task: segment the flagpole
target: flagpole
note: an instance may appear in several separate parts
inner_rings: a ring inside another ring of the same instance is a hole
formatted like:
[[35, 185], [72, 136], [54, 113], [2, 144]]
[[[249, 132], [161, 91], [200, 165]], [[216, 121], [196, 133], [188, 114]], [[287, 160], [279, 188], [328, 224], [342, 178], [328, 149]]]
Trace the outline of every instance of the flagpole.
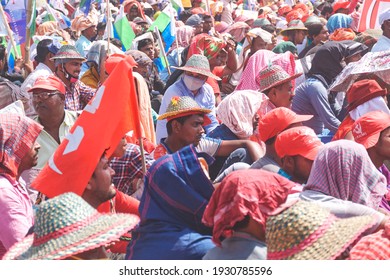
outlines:
[[181, 65], [181, 60], [180, 56], [181, 56], [179, 52], [178, 36], [175, 36], [175, 40], [177, 52], [177, 61], [179, 68]]
[[32, 33], [31, 35], [29, 24], [37, 24], [34, 22], [30, 22], [33, 17], [33, 15], [32, 13], [36, 11], [33, 11], [33, 1], [35, 0], [28, 0], [27, 12], [27, 16], [26, 20], [27, 24], [26, 33], [25, 52], [24, 62], [26, 64], [30, 62], [30, 49], [31, 39]]
[[107, 38], [107, 55], [110, 55], [110, 38], [112, 30], [111, 29], [111, 15], [109, 5], [109, 0], [106, 0], [106, 13], [107, 19], [106, 24], [108, 24], [107, 31], [108, 31]]
[[154, 32], [156, 33], [161, 53], [162, 51], [163, 57], [163, 58], [165, 62], [167, 69], [169, 75], [171, 75], [171, 73], [169, 65], [164, 48], [159, 30], [157, 26], [154, 27]]
[[7, 18], [3, 9], [2, 5], [0, 5], [0, 14], [3, 19], [4, 22], [6, 26], [8, 36], [10, 39], [11, 44], [13, 49], [14, 49], [15, 54], [15, 58], [18, 59], [19, 57], [19, 53], [18, 55], [16, 44], [14, 39], [12, 35], [12, 31], [7, 21]]
[[146, 164], [144, 148], [142, 136], [142, 134], [139, 139], [139, 145], [141, 153], [142, 163], [142, 167], [143, 175], [145, 176], [147, 170], [146, 168]]

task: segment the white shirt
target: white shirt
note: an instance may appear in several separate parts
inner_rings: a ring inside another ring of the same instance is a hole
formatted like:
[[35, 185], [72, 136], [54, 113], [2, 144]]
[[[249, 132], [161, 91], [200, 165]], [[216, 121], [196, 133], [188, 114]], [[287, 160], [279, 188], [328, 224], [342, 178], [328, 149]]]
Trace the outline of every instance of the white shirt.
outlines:
[[47, 77], [52, 74], [53, 74], [52, 70], [46, 65], [43, 63], [39, 63], [37, 67], [29, 74], [21, 86], [22, 95], [26, 97], [28, 100], [28, 107], [25, 111], [27, 116], [32, 117], [36, 115], [36, 113], [33, 107], [32, 102], [32, 97], [31, 93], [28, 93], [28, 90], [32, 88], [35, 82], [38, 77]]
[[376, 44], [373, 47], [371, 51], [371, 52], [375, 52], [386, 51], [390, 49], [390, 38], [386, 37], [387, 36], [382, 35], [378, 40]]

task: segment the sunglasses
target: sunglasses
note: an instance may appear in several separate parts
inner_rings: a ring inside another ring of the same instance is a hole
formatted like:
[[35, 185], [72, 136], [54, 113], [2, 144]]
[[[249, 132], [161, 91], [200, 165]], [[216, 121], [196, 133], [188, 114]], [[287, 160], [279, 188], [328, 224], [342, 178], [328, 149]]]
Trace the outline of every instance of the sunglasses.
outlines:
[[59, 92], [42, 92], [40, 93], [33, 93], [32, 96], [33, 99], [38, 100], [36, 99], [46, 100], [50, 97], [51, 97], [57, 94]]

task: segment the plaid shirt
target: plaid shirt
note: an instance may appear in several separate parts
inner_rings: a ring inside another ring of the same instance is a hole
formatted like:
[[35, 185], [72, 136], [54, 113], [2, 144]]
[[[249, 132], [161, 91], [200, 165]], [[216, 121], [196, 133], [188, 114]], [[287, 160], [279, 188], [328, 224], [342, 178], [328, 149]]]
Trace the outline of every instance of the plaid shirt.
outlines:
[[65, 109], [73, 111], [83, 110], [84, 108], [92, 98], [97, 90], [86, 85], [82, 82], [79, 79], [76, 83], [72, 83], [70, 88], [66, 87], [65, 100]]
[[[126, 151], [124, 156], [120, 158], [116, 158], [112, 159], [110, 163], [110, 167], [115, 171], [115, 175], [113, 177], [113, 182], [117, 189], [128, 195], [132, 195], [136, 190], [132, 183], [133, 180], [139, 178], [143, 178], [144, 175], [142, 169], [142, 157], [139, 145], [129, 143], [127, 146]], [[145, 161], [147, 169], [152, 165], [154, 161], [146, 151], [145, 153]]]

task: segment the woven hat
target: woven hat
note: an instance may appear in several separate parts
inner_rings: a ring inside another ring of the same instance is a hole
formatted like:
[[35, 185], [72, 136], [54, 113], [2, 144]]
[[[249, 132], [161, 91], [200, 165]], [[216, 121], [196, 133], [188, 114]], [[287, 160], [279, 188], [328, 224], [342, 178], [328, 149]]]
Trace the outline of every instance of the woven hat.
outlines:
[[270, 65], [272, 66], [267, 66], [262, 70], [260, 72], [258, 78], [260, 86], [260, 91], [262, 92], [266, 90], [282, 84], [294, 79], [295, 79], [301, 75], [303, 73], [299, 73], [292, 76], [289, 75], [281, 66], [277, 65]]
[[80, 54], [74, 46], [70, 45], [63, 45], [58, 51], [54, 57], [50, 58], [50, 60], [63, 59], [75, 59], [79, 60], [86, 61], [86, 58], [81, 55]]
[[287, 35], [286, 31], [287, 32], [291, 30], [301, 30], [308, 31], [308, 29], [307, 29], [302, 21], [298, 19], [294, 20], [291, 20], [288, 24], [287, 28], [281, 31], [280, 34], [280, 35], [284, 36], [288, 36]]
[[352, 127], [352, 133], [356, 142], [363, 145], [367, 149], [368, 149], [376, 145], [379, 141], [381, 132], [389, 127], [390, 127], [390, 115], [384, 112], [380, 111], [372, 111], [365, 114], [359, 118], [355, 121]]
[[178, 69], [180, 70], [187, 71], [200, 74], [206, 76], [213, 78], [217, 80], [221, 80], [218, 76], [214, 75], [210, 70], [210, 67], [209, 62], [206, 56], [198, 54], [196, 54], [191, 56], [183, 67], [176, 67], [172, 66], [172, 68]]
[[[190, 115], [195, 114], [207, 114], [211, 112], [211, 110], [200, 107], [196, 101], [192, 98], [188, 96], [183, 96], [181, 97], [177, 96], [173, 96], [168, 106], [166, 112], [158, 117], [158, 121], [159, 120], [167, 119], [167, 121], [181, 117]], [[204, 125], [211, 123], [210, 119], [205, 115], [205, 121]]]
[[18, 259], [25, 260], [43, 260], [64, 259], [70, 256], [94, 249], [117, 240], [122, 235], [132, 229], [140, 221], [137, 216], [129, 214], [101, 214], [91, 206], [81, 197], [73, 193], [66, 193], [43, 202], [38, 207], [35, 213], [35, 218], [34, 233], [26, 237], [19, 242], [12, 246], [3, 259], [6, 260]]
[[28, 92], [32, 92], [37, 89], [45, 89], [51, 91], [58, 91], [62, 93], [64, 95], [66, 91], [65, 86], [61, 79], [60, 80], [57, 76], [51, 75], [47, 76], [49, 77], [41, 77], [37, 78], [32, 88], [29, 89]]
[[351, 260], [390, 260], [390, 238], [388, 234], [386, 234], [386, 230], [381, 230], [373, 234], [368, 235], [360, 239], [356, 244], [350, 251], [348, 259]]
[[339, 256], [353, 243], [363, 235], [365, 231], [373, 226], [378, 221], [378, 216], [374, 215], [361, 216], [342, 219], [337, 218], [326, 209], [313, 202], [299, 201], [286, 210], [278, 214], [269, 217], [266, 224], [267, 259], [274, 260], [288, 259], [301, 260], [330, 260], [335, 259]]
[[287, 108], [283, 107], [278, 107], [266, 113], [261, 119], [259, 123], [258, 128], [261, 140], [265, 142], [269, 139], [275, 136], [293, 124], [302, 122], [307, 121], [313, 118], [313, 115], [298, 115], [293, 111]]

